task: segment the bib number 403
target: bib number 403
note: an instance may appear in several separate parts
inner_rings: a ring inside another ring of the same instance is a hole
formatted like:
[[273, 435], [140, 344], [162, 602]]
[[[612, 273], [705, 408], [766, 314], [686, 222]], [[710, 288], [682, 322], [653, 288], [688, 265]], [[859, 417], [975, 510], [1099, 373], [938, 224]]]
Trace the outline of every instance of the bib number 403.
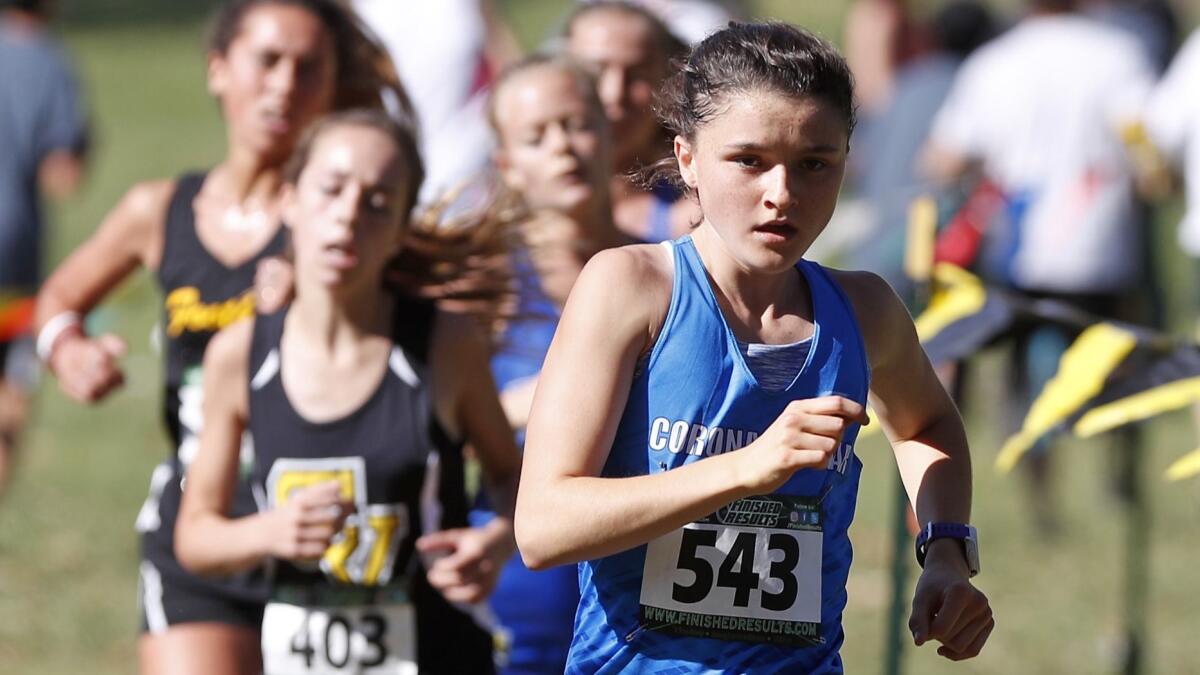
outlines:
[[[305, 622], [291, 638], [290, 653], [303, 659], [306, 668], [312, 669], [316, 660], [319, 666], [341, 669], [351, 665], [369, 668], [383, 664], [387, 660], [388, 651], [383, 639], [387, 632], [388, 625], [385, 617], [377, 614], [363, 614], [354, 626], [354, 620], [337, 614], [329, 614], [323, 629], [316, 637], [310, 633], [317, 627]], [[360, 640], [353, 639], [356, 635], [361, 636]]]

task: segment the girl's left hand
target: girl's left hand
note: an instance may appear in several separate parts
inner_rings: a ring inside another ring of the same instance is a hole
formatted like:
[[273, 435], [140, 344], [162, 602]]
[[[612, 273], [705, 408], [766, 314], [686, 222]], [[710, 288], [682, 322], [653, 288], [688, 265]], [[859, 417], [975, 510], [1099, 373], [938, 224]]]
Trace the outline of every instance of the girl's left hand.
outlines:
[[917, 646], [933, 639], [943, 644], [936, 651], [941, 656], [956, 661], [973, 658], [978, 655], [995, 627], [995, 620], [987, 597], [969, 581], [969, 573], [959, 544], [953, 540], [946, 539], [933, 542], [941, 548], [930, 547], [924, 570], [917, 583], [909, 626]]
[[416, 546], [426, 564], [428, 581], [438, 590], [451, 602], [475, 603], [484, 600], [494, 589], [501, 570], [513, 551], [511, 527], [500, 527], [494, 522], [482, 528], [461, 528], [435, 532], [417, 539]]

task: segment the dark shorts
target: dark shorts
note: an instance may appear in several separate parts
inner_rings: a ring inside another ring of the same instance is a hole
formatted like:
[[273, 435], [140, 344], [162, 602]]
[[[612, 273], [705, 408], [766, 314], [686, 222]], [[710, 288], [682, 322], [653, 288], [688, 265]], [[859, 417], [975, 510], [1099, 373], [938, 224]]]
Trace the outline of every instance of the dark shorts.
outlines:
[[32, 337], [21, 337], [14, 340], [8, 341], [0, 340], [0, 381], [21, 391], [31, 393], [38, 382], [39, 364], [35, 351]]
[[[174, 530], [182, 493], [180, 485], [181, 468], [177, 461], [168, 461], [156, 467], [152, 475], [149, 495], [138, 516], [137, 527], [140, 534], [139, 591], [138, 603], [142, 631], [155, 635], [164, 632], [171, 626], [188, 623], [220, 623], [239, 627], [260, 628], [268, 590], [265, 574], [261, 571], [225, 577], [203, 577], [191, 574], [181, 566], [174, 554]], [[235, 495], [234, 514], [245, 515], [255, 510], [248, 485], [241, 483]]]

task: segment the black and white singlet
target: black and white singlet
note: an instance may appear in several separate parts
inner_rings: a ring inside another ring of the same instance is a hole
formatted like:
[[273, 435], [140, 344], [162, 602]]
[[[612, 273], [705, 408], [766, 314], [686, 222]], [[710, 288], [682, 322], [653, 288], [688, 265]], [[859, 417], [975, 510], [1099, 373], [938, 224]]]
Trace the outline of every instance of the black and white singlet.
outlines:
[[[153, 471], [149, 495], [137, 517], [137, 530], [142, 533], [140, 576], [144, 628], [155, 634], [177, 623], [200, 621], [257, 626], [266, 587], [261, 574], [250, 573], [224, 579], [198, 577], [181, 568], [174, 555], [174, 529], [181, 498], [181, 480], [197, 451], [202, 420], [201, 370], [205, 348], [219, 329], [255, 313], [255, 298], [253, 289], [257, 265], [262, 259], [284, 253], [286, 234], [283, 226], [257, 255], [232, 268], [213, 257], [197, 235], [193, 203], [204, 183], [207, 173], [188, 173], [179, 178], [166, 215], [162, 256], [156, 275], [164, 298], [162, 320], [165, 385], [163, 412], [173, 454]], [[257, 511], [247, 479], [253, 450], [244, 446], [242, 478], [234, 495], [231, 516], [246, 515]]]
[[423, 533], [466, 524], [466, 496], [461, 443], [451, 442], [435, 421], [425, 363], [434, 312], [428, 305], [399, 302], [387, 370], [381, 382], [363, 405], [341, 419], [318, 423], [305, 419], [291, 406], [282, 382], [280, 346], [287, 310], [256, 318], [251, 352], [249, 422], [256, 458], [252, 481], [260, 502], [267, 508], [281, 507], [297, 489], [331, 480], [340, 483], [343, 497], [358, 507], [319, 562], [306, 566], [276, 560], [263, 629], [264, 672], [324, 673], [351, 667], [367, 673], [470, 673], [491, 671], [491, 638], [471, 617], [448, 604], [429, 584], [413, 543]]

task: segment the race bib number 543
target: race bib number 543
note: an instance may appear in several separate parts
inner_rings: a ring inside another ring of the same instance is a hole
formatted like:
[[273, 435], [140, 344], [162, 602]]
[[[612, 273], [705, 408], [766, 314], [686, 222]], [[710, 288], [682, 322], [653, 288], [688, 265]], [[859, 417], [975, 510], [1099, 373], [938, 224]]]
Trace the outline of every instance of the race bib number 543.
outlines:
[[640, 598], [643, 627], [675, 634], [734, 640], [799, 645], [820, 643], [822, 547], [821, 513], [814, 499], [784, 495], [766, 495], [742, 499], [703, 519], [653, 541], [648, 544]]

